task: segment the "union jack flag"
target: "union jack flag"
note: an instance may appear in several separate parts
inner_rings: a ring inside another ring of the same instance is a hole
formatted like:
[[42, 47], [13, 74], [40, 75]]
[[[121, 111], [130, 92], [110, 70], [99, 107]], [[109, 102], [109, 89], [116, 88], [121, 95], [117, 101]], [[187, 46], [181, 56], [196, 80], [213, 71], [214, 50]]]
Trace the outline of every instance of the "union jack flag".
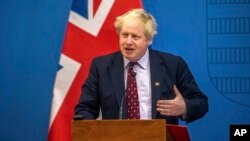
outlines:
[[69, 18], [60, 60], [60, 69], [58, 70], [54, 87], [49, 130], [48, 141], [71, 141], [71, 123], [74, 112], [74, 108], [79, 98], [81, 91], [81, 87], [87, 76], [91, 61], [94, 57], [110, 53], [119, 50], [118, 42], [118, 38], [113, 24], [116, 17], [134, 8], [141, 8], [142, 4], [141, 0], [73, 0], [72, 8], [69, 14]]

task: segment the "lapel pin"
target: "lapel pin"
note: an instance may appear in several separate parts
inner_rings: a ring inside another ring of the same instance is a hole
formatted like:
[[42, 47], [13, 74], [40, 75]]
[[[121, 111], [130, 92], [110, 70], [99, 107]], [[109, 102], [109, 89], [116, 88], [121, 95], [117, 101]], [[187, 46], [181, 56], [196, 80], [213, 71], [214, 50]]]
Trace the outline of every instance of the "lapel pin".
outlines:
[[155, 82], [155, 86], [160, 86], [160, 83], [159, 82]]

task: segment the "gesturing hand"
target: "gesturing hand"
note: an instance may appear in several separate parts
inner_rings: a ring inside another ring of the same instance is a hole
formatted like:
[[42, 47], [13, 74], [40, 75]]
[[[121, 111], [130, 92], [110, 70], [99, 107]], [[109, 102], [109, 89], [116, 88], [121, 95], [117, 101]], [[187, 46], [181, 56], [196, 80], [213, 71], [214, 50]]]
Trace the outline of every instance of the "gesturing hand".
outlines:
[[161, 115], [170, 116], [178, 116], [182, 115], [184, 118], [186, 114], [186, 105], [184, 100], [181, 94], [175, 85], [173, 87], [174, 92], [176, 96], [174, 99], [168, 100], [158, 100], [157, 103], [157, 109], [156, 109]]

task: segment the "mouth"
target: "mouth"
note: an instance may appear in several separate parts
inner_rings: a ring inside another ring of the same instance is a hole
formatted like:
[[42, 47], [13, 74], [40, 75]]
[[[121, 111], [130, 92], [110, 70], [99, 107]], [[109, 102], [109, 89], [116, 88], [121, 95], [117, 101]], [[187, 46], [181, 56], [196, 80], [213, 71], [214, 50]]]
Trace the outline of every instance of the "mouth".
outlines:
[[131, 52], [135, 50], [135, 49], [127, 47], [123, 48], [126, 50], [124, 51]]

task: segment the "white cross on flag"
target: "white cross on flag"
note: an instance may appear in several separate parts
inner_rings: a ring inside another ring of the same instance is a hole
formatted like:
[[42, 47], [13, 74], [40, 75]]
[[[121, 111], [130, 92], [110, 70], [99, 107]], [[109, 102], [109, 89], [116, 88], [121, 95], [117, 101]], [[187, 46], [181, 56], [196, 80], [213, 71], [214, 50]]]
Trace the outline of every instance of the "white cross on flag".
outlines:
[[74, 108], [79, 98], [81, 90], [81, 87], [87, 76], [90, 65], [92, 59], [97, 56], [111, 53], [119, 49], [118, 42], [118, 37], [115, 30], [114, 23], [116, 17], [134, 8], [142, 8], [141, 0], [73, 0], [72, 8], [69, 14], [69, 20], [66, 32], [60, 60], [60, 69], [58, 70], [54, 87], [49, 130], [48, 141], [71, 141], [71, 123], [74, 112]]

